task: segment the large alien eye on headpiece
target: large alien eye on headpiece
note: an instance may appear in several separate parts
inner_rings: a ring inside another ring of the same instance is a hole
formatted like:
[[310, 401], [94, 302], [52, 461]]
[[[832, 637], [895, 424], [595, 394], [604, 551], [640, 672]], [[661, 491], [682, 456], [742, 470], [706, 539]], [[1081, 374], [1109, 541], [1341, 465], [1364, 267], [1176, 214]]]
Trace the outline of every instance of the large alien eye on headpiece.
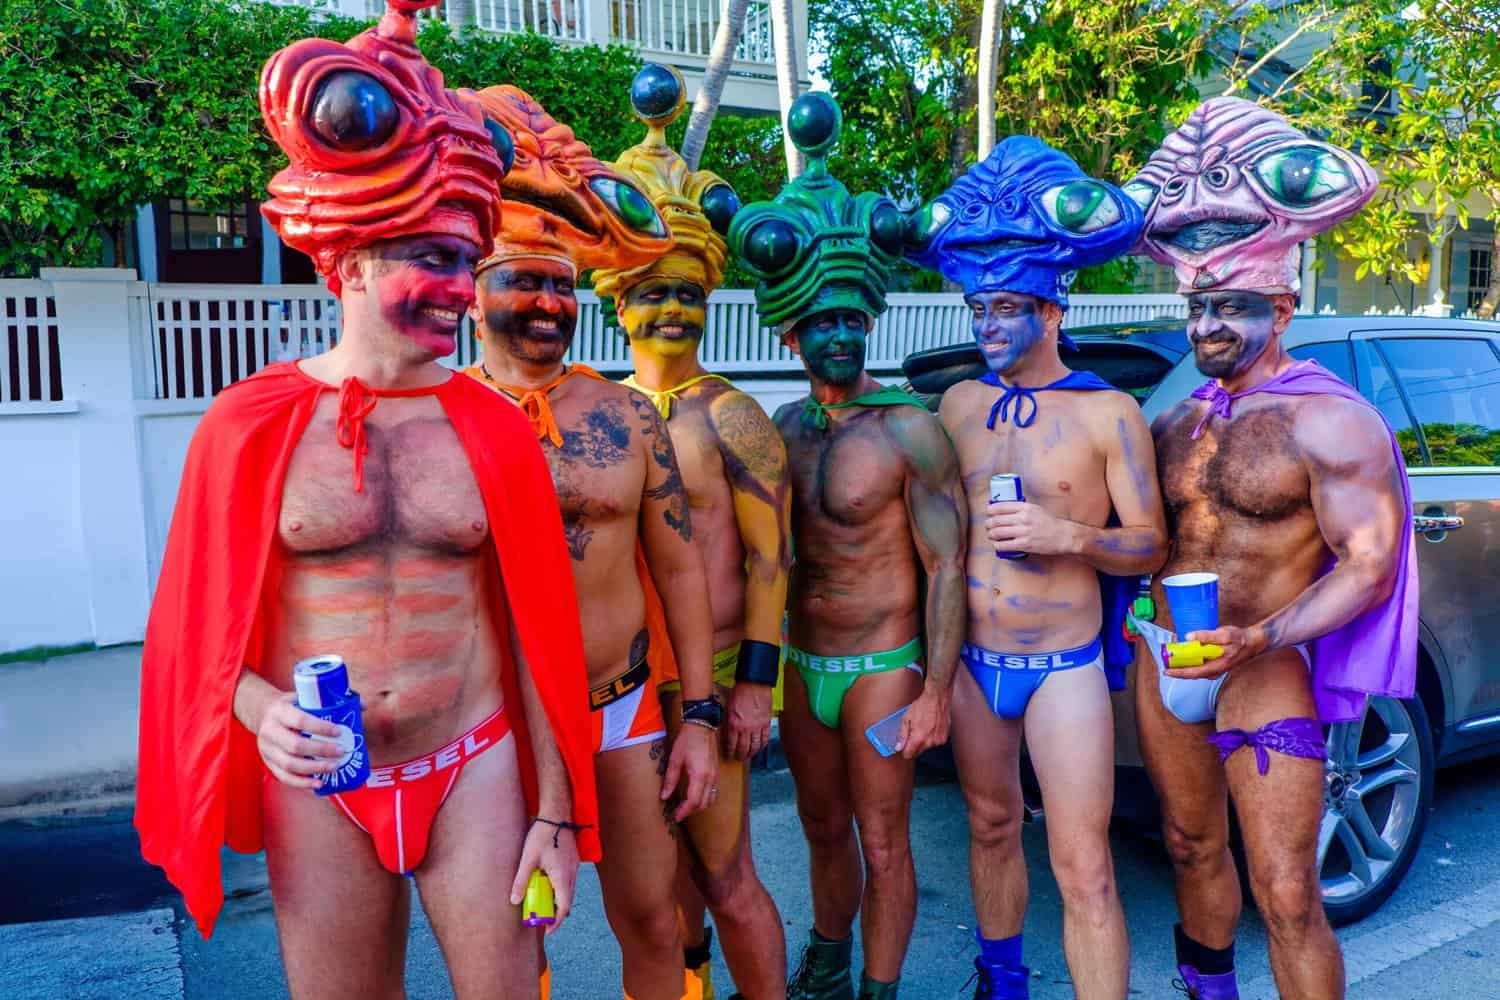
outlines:
[[1342, 159], [1330, 150], [1309, 145], [1294, 147], [1269, 154], [1255, 163], [1254, 170], [1258, 178], [1275, 198], [1291, 208], [1304, 208], [1349, 190], [1356, 183]]
[[908, 240], [915, 249], [921, 250], [929, 246], [934, 238], [951, 220], [953, 216], [951, 209], [943, 202], [935, 201], [924, 206], [912, 217], [908, 231]]
[[1139, 206], [1143, 213], [1149, 210], [1157, 195], [1158, 191], [1157, 187], [1144, 181], [1134, 180], [1122, 186], [1122, 192]]
[[785, 270], [797, 257], [798, 241], [796, 233], [788, 223], [774, 218], [755, 225], [746, 236], [744, 243], [744, 255], [748, 263], [767, 275], [775, 275]]
[[733, 218], [741, 207], [740, 199], [728, 184], [717, 184], [705, 191], [700, 200], [700, 206], [714, 230], [721, 235], [726, 235]]
[[508, 130], [486, 115], [484, 119], [484, 124], [490, 135], [492, 147], [501, 161], [505, 174], [509, 173], [514, 163], [516, 153], [513, 139]]
[[350, 152], [364, 150], [381, 144], [393, 134], [399, 121], [399, 112], [391, 95], [384, 85], [369, 74], [355, 70], [343, 70], [329, 74], [319, 83], [311, 104], [309, 115], [311, 130], [329, 145]]
[[1081, 234], [1097, 232], [1119, 221], [1121, 217], [1119, 208], [1104, 186], [1091, 181], [1081, 180], [1048, 189], [1041, 197], [1041, 206], [1052, 222], [1064, 229]]
[[904, 247], [906, 236], [906, 219], [894, 204], [886, 203], [878, 206], [872, 214], [870, 221], [870, 233], [872, 241], [881, 249], [892, 255], [900, 255]]
[[589, 180], [589, 187], [622, 219], [635, 230], [655, 236], [666, 236], [666, 230], [659, 215], [643, 194], [632, 186], [602, 175]]

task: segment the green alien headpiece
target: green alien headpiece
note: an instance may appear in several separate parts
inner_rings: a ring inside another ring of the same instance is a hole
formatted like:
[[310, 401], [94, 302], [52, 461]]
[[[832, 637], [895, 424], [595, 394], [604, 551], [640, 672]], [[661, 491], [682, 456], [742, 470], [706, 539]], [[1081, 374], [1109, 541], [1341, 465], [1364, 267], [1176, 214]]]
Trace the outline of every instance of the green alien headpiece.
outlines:
[[854, 309], [873, 317], [883, 313], [892, 269], [902, 254], [907, 220], [889, 197], [868, 191], [854, 196], [828, 172], [826, 158], [838, 139], [842, 117], [837, 105], [828, 93], [812, 92], [797, 98], [787, 116], [787, 130], [793, 142], [807, 157], [806, 173], [788, 183], [773, 201], [747, 204], [735, 215], [728, 234], [729, 246], [757, 281], [755, 290], [761, 321], [768, 326], [792, 325], [810, 315], [827, 310]]

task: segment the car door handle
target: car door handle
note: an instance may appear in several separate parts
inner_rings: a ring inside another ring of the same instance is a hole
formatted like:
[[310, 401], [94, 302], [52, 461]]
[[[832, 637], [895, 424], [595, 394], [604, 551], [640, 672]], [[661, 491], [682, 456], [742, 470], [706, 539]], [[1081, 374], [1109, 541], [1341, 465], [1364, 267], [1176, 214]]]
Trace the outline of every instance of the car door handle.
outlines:
[[1446, 516], [1414, 515], [1413, 520], [1414, 531], [1419, 534], [1453, 531], [1463, 528], [1465, 523], [1464, 518], [1459, 516]]

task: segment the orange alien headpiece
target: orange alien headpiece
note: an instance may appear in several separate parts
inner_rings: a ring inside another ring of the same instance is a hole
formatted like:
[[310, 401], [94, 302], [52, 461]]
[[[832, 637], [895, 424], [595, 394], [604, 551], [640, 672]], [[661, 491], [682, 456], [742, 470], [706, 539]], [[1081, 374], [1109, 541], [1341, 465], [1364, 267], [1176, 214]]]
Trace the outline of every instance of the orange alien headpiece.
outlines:
[[472, 92], [446, 89], [441, 73], [427, 62], [414, 44], [416, 12], [439, 0], [388, 0], [388, 10], [378, 25], [341, 44], [321, 39], [303, 39], [275, 53], [262, 69], [259, 97], [266, 128], [291, 161], [268, 185], [273, 197], [261, 209], [285, 243], [310, 255], [336, 295], [339, 289], [333, 266], [340, 254], [388, 238], [433, 234], [459, 236], [487, 249], [500, 228], [501, 204], [498, 186], [513, 150], [510, 138], [501, 127], [485, 121]]
[[690, 171], [685, 160], [666, 143], [665, 128], [683, 112], [687, 89], [680, 74], [674, 68], [649, 63], [636, 75], [631, 88], [631, 102], [636, 114], [649, 128], [643, 142], [623, 152], [613, 166], [640, 185], [667, 223], [673, 248], [658, 260], [634, 269], [600, 269], [593, 278], [598, 295], [618, 299], [633, 287], [649, 277], [666, 277], [692, 281], [710, 293], [722, 282], [727, 253], [725, 234], [740, 202], [730, 185], [711, 171]]
[[670, 247], [667, 229], [648, 199], [619, 173], [593, 156], [590, 147], [576, 138], [571, 128], [556, 121], [535, 99], [515, 86], [503, 85], [483, 89], [477, 96], [485, 116], [509, 132], [516, 146], [513, 165], [500, 186], [506, 206], [505, 222], [494, 243], [493, 250], [479, 265], [480, 270], [516, 258], [545, 258], [567, 263], [577, 271], [604, 267], [635, 267], [656, 259]]

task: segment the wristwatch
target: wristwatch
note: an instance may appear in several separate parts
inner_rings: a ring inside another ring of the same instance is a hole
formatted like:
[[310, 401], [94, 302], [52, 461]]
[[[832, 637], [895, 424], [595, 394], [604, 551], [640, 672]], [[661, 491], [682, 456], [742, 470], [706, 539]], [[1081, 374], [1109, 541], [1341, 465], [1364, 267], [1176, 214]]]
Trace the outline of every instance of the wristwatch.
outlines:
[[695, 725], [717, 731], [722, 724], [724, 711], [722, 703], [716, 694], [709, 698], [700, 700], [684, 700], [682, 706], [682, 722]]

